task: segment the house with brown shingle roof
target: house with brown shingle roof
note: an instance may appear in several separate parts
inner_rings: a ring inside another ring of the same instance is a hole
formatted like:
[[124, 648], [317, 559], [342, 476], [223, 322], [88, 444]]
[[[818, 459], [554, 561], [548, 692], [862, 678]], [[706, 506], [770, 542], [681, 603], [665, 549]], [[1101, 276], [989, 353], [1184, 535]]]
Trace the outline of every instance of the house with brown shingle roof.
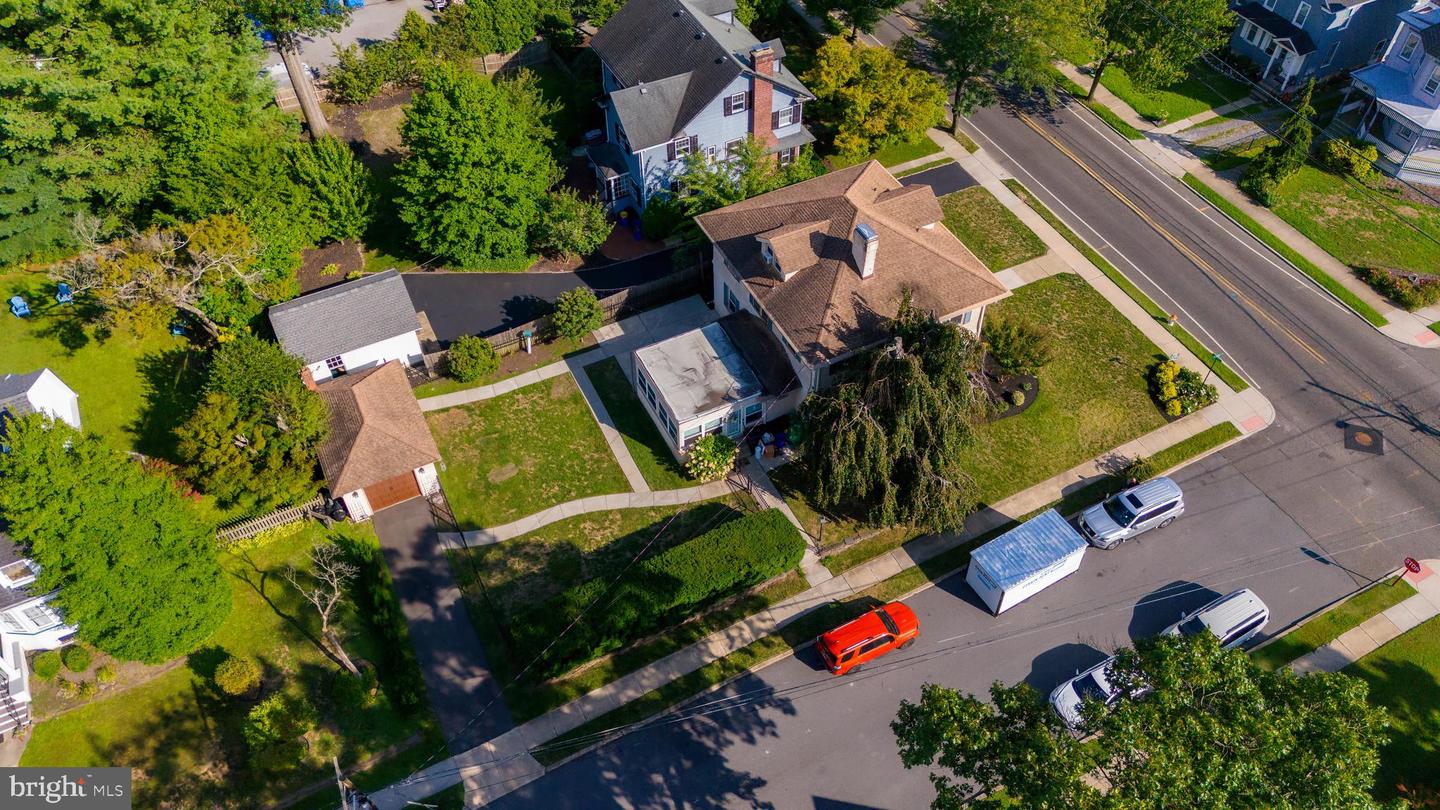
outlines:
[[[686, 334], [670, 340], [683, 352], [661, 351], [661, 343], [635, 352], [636, 389], [677, 456], [702, 435], [719, 431], [736, 438], [750, 425], [791, 412], [809, 392], [829, 385], [833, 368], [888, 339], [888, 325], [908, 293], [914, 306], [978, 334], [986, 307], [1010, 294], [983, 262], [942, 224], [943, 212], [930, 186], [903, 186], [878, 162], [871, 161], [767, 193], [699, 216], [695, 219], [714, 247], [714, 303], [724, 322], [755, 323], [761, 329], [723, 329], [730, 351], [716, 339], [693, 341]], [[708, 396], [692, 396], [700, 388], [713, 390]], [[756, 365], [768, 366], [766, 374], [756, 373]]]
[[440, 488], [435, 466], [441, 457], [399, 361], [393, 360], [382, 365], [334, 378], [315, 387], [329, 410], [330, 434], [319, 450], [319, 460], [333, 496], [343, 501], [352, 519], [365, 520], [380, 510], [416, 497], [435, 493]]

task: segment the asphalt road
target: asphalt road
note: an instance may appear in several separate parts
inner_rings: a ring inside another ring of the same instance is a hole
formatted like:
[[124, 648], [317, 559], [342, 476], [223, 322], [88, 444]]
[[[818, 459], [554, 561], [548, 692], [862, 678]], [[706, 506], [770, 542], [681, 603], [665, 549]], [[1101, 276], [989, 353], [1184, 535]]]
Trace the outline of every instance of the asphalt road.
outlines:
[[[901, 768], [888, 725], [901, 698], [914, 698], [927, 680], [982, 694], [990, 682], [1027, 680], [1044, 692], [1127, 641], [1150, 634], [1214, 594], [1251, 586], [1271, 607], [1273, 632], [1396, 566], [1402, 556], [1440, 556], [1439, 353], [1401, 347], [1370, 329], [1177, 183], [1161, 175], [1099, 123], [1068, 110], [1031, 110], [1038, 132], [1007, 108], [977, 112], [972, 121], [977, 140], [1143, 288], [1221, 351], [1271, 398], [1279, 417], [1270, 429], [1179, 474], [1190, 509], [1176, 525], [1110, 552], [1089, 551], [1080, 572], [997, 619], [984, 612], [958, 576], [912, 598], [925, 635], [915, 647], [858, 676], [833, 681], [802, 653], [740, 680], [721, 692], [743, 705], [701, 704], [718, 711], [627, 735], [494, 803], [499, 807], [656, 807], [911, 808], [927, 805], [933, 793], [924, 773]], [[1346, 451], [1337, 424], [1344, 419], [1383, 429], [1389, 450], [1383, 457]], [[1061, 146], [1094, 170], [1104, 184], [1067, 157]]]

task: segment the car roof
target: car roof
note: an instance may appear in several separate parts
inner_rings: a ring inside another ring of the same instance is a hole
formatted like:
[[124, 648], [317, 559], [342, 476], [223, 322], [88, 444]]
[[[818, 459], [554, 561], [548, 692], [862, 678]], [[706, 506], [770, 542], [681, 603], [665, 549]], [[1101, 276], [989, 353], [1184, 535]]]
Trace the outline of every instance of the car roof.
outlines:
[[[871, 610], [861, 616], [822, 635], [821, 640], [833, 650], [844, 650], [887, 632], [885, 625], [876, 610]], [[881, 607], [895, 624], [902, 635], [918, 627], [918, 620], [911, 609], [899, 602], [894, 602]]]
[[1167, 477], [1159, 477], [1141, 483], [1125, 492], [1126, 495], [1132, 495], [1144, 505], [1140, 508], [1146, 508], [1157, 505], [1169, 500], [1180, 498], [1182, 494], [1180, 487], [1171, 479]]
[[1268, 608], [1253, 591], [1247, 588], [1235, 591], [1212, 602], [1187, 618], [1196, 617], [1218, 637], [1223, 636], [1232, 629], [1260, 615], [1268, 615]]

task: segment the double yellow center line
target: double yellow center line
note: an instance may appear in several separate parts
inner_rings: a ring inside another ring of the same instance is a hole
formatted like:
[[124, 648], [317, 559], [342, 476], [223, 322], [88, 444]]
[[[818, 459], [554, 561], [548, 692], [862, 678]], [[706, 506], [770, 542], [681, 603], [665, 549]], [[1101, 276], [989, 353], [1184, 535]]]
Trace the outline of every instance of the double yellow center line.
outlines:
[[1077, 155], [1026, 114], [1016, 111], [1024, 123], [1066, 156], [1139, 217], [1211, 278], [1229, 292], [1234, 298], [1288, 337], [1318, 361], [1324, 363], [1328, 362], [1325, 356], [1304, 339], [1272, 316], [1262, 307], [1221, 274], [1202, 257], [1192, 250], [1171, 232], [1142, 209]]

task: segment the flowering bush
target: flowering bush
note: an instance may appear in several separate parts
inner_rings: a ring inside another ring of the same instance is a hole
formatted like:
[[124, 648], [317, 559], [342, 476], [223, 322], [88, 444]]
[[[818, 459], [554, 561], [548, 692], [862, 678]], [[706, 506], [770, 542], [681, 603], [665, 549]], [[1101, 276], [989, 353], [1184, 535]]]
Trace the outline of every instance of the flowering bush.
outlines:
[[1219, 398], [1215, 386], [1205, 383], [1201, 375], [1174, 362], [1168, 360], [1152, 366], [1149, 374], [1151, 395], [1169, 417], [1177, 417], [1191, 413], [1215, 402]]
[[713, 434], [700, 438], [692, 447], [686, 465], [687, 472], [696, 479], [706, 481], [718, 479], [728, 473], [734, 464], [737, 446], [733, 440], [721, 434]]

